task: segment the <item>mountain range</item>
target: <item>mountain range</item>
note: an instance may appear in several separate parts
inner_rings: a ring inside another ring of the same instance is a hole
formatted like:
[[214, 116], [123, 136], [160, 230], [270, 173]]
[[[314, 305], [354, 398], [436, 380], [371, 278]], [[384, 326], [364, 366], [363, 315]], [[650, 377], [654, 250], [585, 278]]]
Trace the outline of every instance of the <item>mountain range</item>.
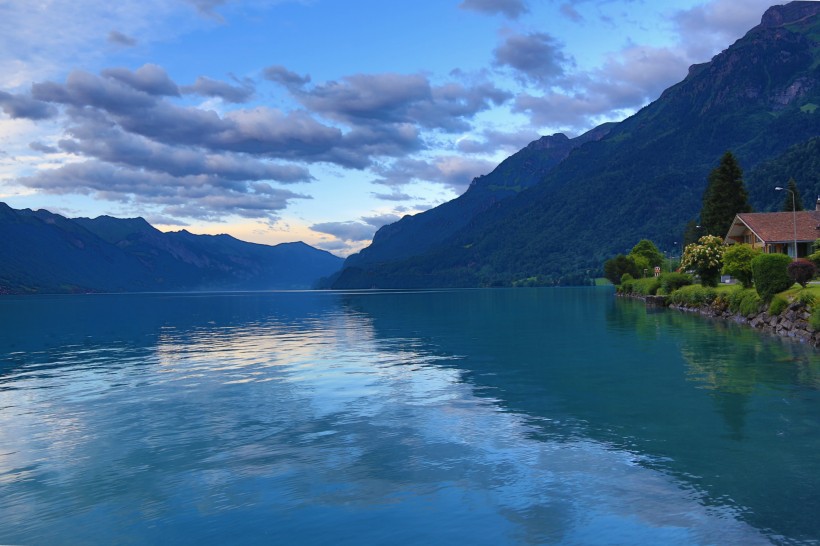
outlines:
[[457, 199], [379, 229], [370, 246], [345, 260], [344, 268], [326, 283], [331, 288], [382, 288], [448, 286], [505, 286], [521, 284], [580, 284], [599, 274], [604, 260], [631, 247], [642, 238], [652, 239], [668, 254], [679, 255], [685, 224], [697, 219], [708, 175], [725, 151], [732, 151], [742, 165], [752, 206], [759, 212], [779, 208], [783, 197], [773, 189], [794, 177], [802, 194], [814, 198], [820, 191], [820, 3], [800, 1], [767, 9], [760, 24], [707, 63], [693, 65], [685, 79], [662, 93], [661, 97], [621, 122], [602, 125], [575, 139], [559, 134], [541, 138], [504, 161], [491, 173], [474, 179], [467, 191]]
[[343, 259], [300, 242], [286, 243], [273, 246], [244, 242], [227, 235], [194, 235], [184, 230], [166, 233], [159, 231], [142, 218], [119, 219], [108, 216], [70, 219], [44, 210], [14, 209], [0, 202], [0, 294], [166, 291], [189, 290], [249, 290], [313, 288], [320, 278], [331, 275], [341, 267]]

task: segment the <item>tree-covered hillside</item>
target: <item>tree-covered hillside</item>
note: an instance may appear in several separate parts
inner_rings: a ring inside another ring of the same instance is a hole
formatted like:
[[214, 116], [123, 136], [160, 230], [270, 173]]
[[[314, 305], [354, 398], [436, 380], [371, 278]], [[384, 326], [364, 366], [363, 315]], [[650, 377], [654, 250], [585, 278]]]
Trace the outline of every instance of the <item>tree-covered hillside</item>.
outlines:
[[[745, 172], [756, 173], [755, 168], [778, 158], [785, 158], [792, 147], [808, 146], [810, 140], [820, 135], [820, 114], [815, 107], [820, 102], [820, 3], [795, 2], [769, 9], [760, 24], [710, 62], [692, 67], [686, 79], [664, 92], [659, 99], [612, 128], [605, 137], [579, 146], [545, 175], [541, 182], [477, 214], [468, 224], [420, 256], [373, 265], [358, 266], [350, 260], [334, 286], [347, 287], [508, 285], [522, 278], [539, 277], [550, 283], [571, 283], [599, 274], [600, 264], [612, 255], [628, 250], [635, 241], [646, 238], [656, 241], [664, 252], [678, 252], [685, 224], [698, 215], [709, 172], [716, 167], [725, 151], [732, 151]], [[748, 183], [753, 207], [759, 202], [763, 190], [753, 186]]]

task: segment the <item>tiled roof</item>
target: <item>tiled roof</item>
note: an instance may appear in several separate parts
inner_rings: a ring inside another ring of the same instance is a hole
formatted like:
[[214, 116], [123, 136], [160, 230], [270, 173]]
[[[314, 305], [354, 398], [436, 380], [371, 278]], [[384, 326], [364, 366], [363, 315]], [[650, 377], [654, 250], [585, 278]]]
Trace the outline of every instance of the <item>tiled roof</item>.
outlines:
[[736, 216], [751, 229], [758, 237], [767, 242], [786, 242], [794, 240], [794, 225], [796, 220], [797, 241], [813, 241], [820, 238], [820, 211], [810, 210], [812, 211], [799, 211], [795, 214], [791, 212], [757, 213], [741, 213]]

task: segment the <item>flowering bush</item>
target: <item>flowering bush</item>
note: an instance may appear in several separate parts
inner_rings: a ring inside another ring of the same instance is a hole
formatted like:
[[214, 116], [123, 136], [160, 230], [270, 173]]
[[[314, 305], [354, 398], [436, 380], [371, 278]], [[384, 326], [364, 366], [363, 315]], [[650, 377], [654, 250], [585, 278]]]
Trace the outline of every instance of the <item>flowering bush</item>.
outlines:
[[717, 286], [723, 264], [723, 257], [724, 247], [722, 238], [716, 236], [708, 235], [700, 238], [697, 243], [693, 243], [685, 247], [683, 255], [681, 259], [681, 267], [685, 270], [693, 269], [700, 277], [702, 286]]

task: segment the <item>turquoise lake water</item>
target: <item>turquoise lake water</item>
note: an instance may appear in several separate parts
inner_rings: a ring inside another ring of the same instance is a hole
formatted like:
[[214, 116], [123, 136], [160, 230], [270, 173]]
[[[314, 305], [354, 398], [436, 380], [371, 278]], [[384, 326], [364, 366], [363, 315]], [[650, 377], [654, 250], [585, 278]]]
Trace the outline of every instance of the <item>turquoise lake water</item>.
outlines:
[[556, 289], [50, 296], [0, 298], [0, 544], [816, 544], [820, 543], [820, 354], [801, 344], [766, 336], [747, 328], [670, 311], [648, 312], [640, 302], [616, 300], [610, 288], [560, 288]]

